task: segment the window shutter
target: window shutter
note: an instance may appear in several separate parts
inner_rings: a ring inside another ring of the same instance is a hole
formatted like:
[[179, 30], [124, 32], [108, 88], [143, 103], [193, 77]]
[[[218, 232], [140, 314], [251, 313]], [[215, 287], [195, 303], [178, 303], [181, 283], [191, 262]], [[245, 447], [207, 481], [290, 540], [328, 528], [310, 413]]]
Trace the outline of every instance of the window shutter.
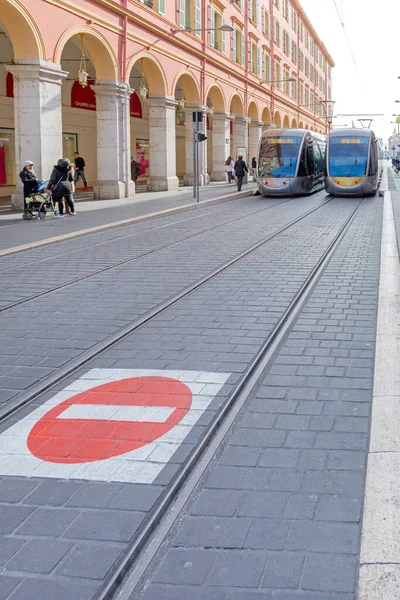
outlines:
[[237, 32], [236, 27], [232, 33], [232, 59], [235, 61], [237, 61]]
[[255, 8], [256, 12], [254, 20], [255, 20], [255, 24], [258, 25], [259, 21], [259, 0], [256, 0], [256, 6]]
[[179, 0], [179, 25], [184, 28], [186, 27], [186, 0]]
[[257, 76], [260, 76], [260, 49], [258, 46], [256, 51], [257, 55], [257, 59], [256, 72]]
[[240, 0], [240, 6], [241, 10], [245, 11], [244, 10], [244, 6], [245, 0]]
[[[201, 29], [201, 0], [195, 0], [195, 29]], [[201, 33], [202, 32], [198, 31], [194, 33], [197, 37], [201, 37]]]
[[159, 0], [158, 5], [158, 12], [161, 14], [165, 15], [166, 9], [166, 0]]
[[210, 44], [211, 46], [215, 46], [215, 8], [212, 6], [210, 6]]
[[252, 42], [250, 48], [250, 71], [253, 72], [254, 72], [254, 45]]
[[265, 36], [266, 32], [266, 18], [265, 11], [264, 7], [262, 7], [261, 12], [262, 27], [262, 31], [264, 34]]
[[[226, 34], [223, 30], [221, 33], [221, 52], [225, 54], [226, 52]], [[223, 14], [221, 17], [221, 25], [222, 27], [225, 23], [225, 18]]]
[[254, 6], [253, 4], [253, 0], [250, 0], [249, 12], [249, 16], [250, 20], [254, 20], [253, 10]]
[[244, 65], [245, 65], [245, 38], [243, 32], [241, 32], [241, 64]]

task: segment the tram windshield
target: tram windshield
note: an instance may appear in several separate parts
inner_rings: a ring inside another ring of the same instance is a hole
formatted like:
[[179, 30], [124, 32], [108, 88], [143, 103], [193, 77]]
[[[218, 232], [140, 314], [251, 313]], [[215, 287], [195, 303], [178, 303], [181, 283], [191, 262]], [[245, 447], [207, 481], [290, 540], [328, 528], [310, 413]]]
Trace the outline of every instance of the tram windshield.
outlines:
[[370, 140], [368, 136], [344, 136], [340, 137], [332, 137], [329, 142], [328, 174], [333, 177], [358, 177], [366, 174], [368, 158], [369, 142]]
[[260, 148], [259, 165], [259, 177], [274, 177], [278, 178], [285, 177], [294, 177], [296, 172], [297, 165], [300, 146], [302, 141], [302, 137], [288, 136], [265, 136], [262, 140]]

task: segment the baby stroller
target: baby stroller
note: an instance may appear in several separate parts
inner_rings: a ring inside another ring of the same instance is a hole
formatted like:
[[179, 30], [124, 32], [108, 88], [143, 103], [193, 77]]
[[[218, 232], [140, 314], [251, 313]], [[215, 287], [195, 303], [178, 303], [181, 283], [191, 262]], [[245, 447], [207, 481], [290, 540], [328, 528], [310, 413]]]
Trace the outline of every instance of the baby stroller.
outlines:
[[38, 190], [25, 199], [26, 201], [26, 208], [22, 216], [23, 220], [30, 220], [35, 217], [36, 219], [45, 220], [47, 211], [52, 211], [55, 216], [59, 213], [55, 208], [52, 197], [52, 192], [47, 190], [47, 182], [40, 181], [38, 186]]

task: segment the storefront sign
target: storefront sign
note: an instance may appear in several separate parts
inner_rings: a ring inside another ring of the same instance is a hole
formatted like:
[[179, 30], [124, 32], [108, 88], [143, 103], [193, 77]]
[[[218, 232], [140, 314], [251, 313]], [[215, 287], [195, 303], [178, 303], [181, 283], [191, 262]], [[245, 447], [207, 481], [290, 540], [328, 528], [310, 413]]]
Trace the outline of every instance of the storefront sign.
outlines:
[[10, 98], [14, 98], [14, 79], [12, 74], [10, 73], [8, 73], [6, 79], [6, 97]]
[[94, 84], [94, 80], [88, 80], [88, 84], [87, 87], [82, 87], [77, 80], [75, 81], [72, 87], [71, 92], [71, 107], [76, 108], [87, 110], [96, 111], [96, 96], [90, 84]]
[[142, 107], [141, 102], [136, 92], [133, 92], [130, 98], [130, 116], [134, 118], [138, 118], [142, 119]]

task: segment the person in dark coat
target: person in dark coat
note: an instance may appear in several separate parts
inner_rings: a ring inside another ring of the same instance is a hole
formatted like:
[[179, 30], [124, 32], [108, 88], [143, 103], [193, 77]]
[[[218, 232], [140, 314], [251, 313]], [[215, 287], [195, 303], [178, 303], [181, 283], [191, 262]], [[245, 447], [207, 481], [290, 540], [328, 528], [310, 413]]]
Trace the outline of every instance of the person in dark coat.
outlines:
[[85, 165], [85, 161], [79, 154], [79, 152], [74, 152], [75, 173], [74, 180], [74, 185], [78, 182], [79, 178], [81, 178], [84, 184], [84, 188], [82, 188], [86, 191], [88, 189], [87, 184], [87, 182], [84, 171]]
[[131, 179], [136, 183], [137, 180], [140, 175], [140, 165], [136, 160], [131, 157]]
[[237, 185], [238, 191], [241, 191], [244, 177], [246, 172], [248, 173], [248, 169], [242, 155], [239, 155], [237, 160], [235, 163], [234, 168], [237, 181]]
[[71, 194], [72, 190], [73, 178], [72, 172], [69, 163], [64, 159], [60, 159], [53, 169], [47, 187], [49, 191], [52, 190], [53, 201], [58, 203], [59, 213], [55, 218], [63, 218], [64, 214], [63, 213], [64, 206], [63, 205], [63, 198], [69, 206], [71, 215], [75, 216], [76, 214]]
[[34, 163], [31, 161], [27, 161], [23, 164], [23, 168], [19, 175], [20, 178], [23, 184], [24, 204], [24, 210], [26, 210], [26, 198], [31, 194], [37, 192], [39, 180], [36, 175], [34, 171]]

